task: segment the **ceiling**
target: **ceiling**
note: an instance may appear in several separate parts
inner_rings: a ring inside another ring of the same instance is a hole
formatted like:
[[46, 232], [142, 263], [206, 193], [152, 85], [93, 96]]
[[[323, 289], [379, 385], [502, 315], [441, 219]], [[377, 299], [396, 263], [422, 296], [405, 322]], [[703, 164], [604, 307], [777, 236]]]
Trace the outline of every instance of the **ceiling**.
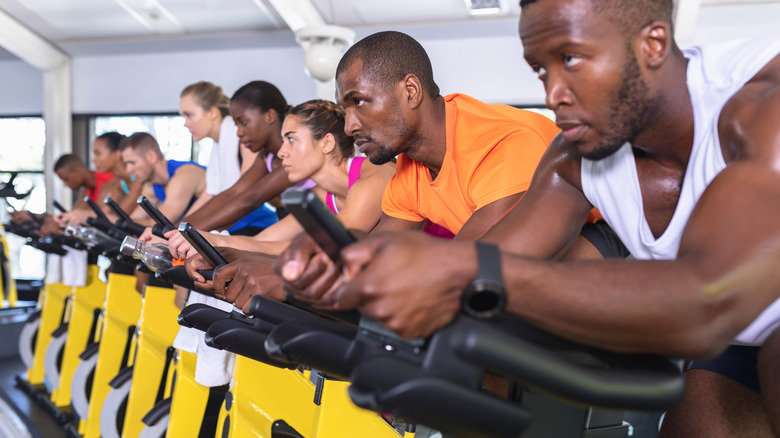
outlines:
[[295, 44], [294, 36], [282, 15], [274, 6], [275, 2], [301, 3], [314, 9], [325, 23], [349, 27], [375, 27], [399, 25], [468, 23], [472, 21], [510, 20], [515, 21], [520, 13], [515, 0], [472, 0], [476, 3], [491, 1], [501, 2], [505, 9], [501, 14], [472, 20], [465, 0], [159, 0], [0, 0], [0, 9], [33, 31], [72, 55], [104, 54], [106, 47], [145, 51], [144, 46], [151, 41], [157, 44], [156, 50], [185, 50], [189, 47], [202, 47], [201, 42], [227, 40], [241, 48], [243, 40], [251, 40], [254, 45], [258, 45], [257, 36], [263, 37], [260, 45]]
[[[220, 46], [239, 47], [296, 44], [283, 10], [275, 7], [302, 4], [310, 8], [326, 23], [353, 28], [413, 27], [430, 29], [429, 34], [434, 37], [480, 36], [484, 34], [513, 32], [520, 12], [516, 0], [470, 0], [477, 5], [486, 2], [501, 2], [503, 10], [499, 15], [470, 16], [467, 0], [0, 0], [0, 9], [71, 56], [134, 52], [199, 49]], [[751, 19], [756, 16], [749, 7], [772, 5], [780, 14], [780, 0], [678, 0], [700, 4], [695, 17], [704, 16], [707, 10], [731, 8], [727, 20]], [[0, 59], [14, 58], [9, 52], [0, 49]]]

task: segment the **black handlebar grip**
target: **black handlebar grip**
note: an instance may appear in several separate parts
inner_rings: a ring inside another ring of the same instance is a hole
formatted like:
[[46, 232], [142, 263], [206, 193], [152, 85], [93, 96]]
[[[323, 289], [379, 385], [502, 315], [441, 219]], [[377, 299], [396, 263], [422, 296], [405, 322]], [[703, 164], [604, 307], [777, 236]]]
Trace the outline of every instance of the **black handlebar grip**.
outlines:
[[52, 205], [58, 210], [62, 213], [66, 213], [68, 210], [64, 207], [56, 200], [52, 200]]
[[127, 213], [109, 196], [104, 199], [104, 203], [112, 209], [119, 218], [116, 224], [117, 227], [128, 233], [138, 236], [144, 232], [145, 228], [144, 226], [133, 221]]
[[202, 257], [211, 262], [214, 267], [224, 265], [228, 263], [216, 249], [190, 224], [186, 222], [182, 222], [179, 226], [178, 230], [187, 241]]
[[282, 202], [288, 210], [299, 222], [305, 230], [321, 248], [337, 265], [341, 264], [340, 250], [345, 246], [355, 242], [355, 238], [317, 196], [314, 192], [308, 189], [291, 189], [284, 192], [282, 196]]
[[160, 212], [158, 208], [147, 198], [144, 196], [140, 196], [137, 201], [139, 205], [163, 230], [155, 230], [153, 227], [153, 232], [160, 237], [164, 237], [164, 234], [176, 228], [172, 222]]
[[99, 219], [103, 220], [108, 221], [107, 217], [100, 208], [90, 197], [86, 196], [83, 199], [96, 214]]

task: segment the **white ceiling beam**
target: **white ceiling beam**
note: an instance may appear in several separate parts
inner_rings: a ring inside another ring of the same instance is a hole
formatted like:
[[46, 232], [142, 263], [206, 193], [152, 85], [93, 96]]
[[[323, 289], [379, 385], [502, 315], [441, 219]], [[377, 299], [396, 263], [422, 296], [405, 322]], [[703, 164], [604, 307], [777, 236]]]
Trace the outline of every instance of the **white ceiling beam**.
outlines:
[[[290, 29], [295, 32], [305, 27], [326, 25], [326, 23], [314, 5], [310, 0], [267, 0], [282, 18]], [[254, 0], [256, 4], [262, 0]]]
[[[69, 58], [53, 44], [30, 30], [2, 11], [0, 11], [0, 47], [4, 48], [22, 60], [43, 72], [43, 94], [44, 98], [43, 113], [46, 129], [46, 134], [44, 158], [45, 169], [49, 169], [60, 155], [72, 152], [71, 71]], [[53, 176], [53, 172], [45, 171], [47, 206], [51, 205], [52, 198], [70, 205], [70, 191], [64, 189], [62, 182]]]
[[42, 70], [46, 70], [56, 68], [68, 64], [68, 57], [50, 42], [44, 39], [21, 24], [0, 9], [0, 47], [4, 48], [22, 60], [35, 67]]
[[693, 42], [698, 19], [702, 4], [702, 0], [675, 0], [674, 28], [675, 38], [678, 44], [683, 45], [687, 45]]

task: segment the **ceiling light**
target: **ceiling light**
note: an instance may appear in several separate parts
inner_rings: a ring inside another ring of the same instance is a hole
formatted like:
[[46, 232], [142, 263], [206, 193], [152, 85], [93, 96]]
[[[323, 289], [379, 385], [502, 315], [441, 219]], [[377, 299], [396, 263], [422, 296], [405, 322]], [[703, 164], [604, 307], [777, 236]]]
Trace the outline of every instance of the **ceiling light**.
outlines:
[[305, 71], [312, 77], [321, 82], [326, 82], [334, 78], [336, 69], [345, 48], [354, 42], [355, 34], [353, 30], [339, 26], [331, 25], [323, 25], [321, 26], [309, 26], [296, 31], [296, 39], [305, 51]]
[[499, 15], [507, 13], [507, 5], [506, 0], [464, 0], [464, 1], [471, 16]]

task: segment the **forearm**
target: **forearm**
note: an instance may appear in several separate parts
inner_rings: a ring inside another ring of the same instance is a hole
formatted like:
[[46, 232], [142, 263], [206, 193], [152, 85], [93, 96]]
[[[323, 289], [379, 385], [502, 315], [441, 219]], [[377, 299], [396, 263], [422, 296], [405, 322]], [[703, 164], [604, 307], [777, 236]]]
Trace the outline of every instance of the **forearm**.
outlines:
[[234, 197], [227, 196], [224, 192], [214, 197], [196, 211], [186, 216], [183, 220], [192, 224], [200, 229], [212, 230], [217, 229], [226, 229], [264, 203], [266, 201], [259, 199], [247, 190]]
[[188, 211], [193, 213], [196, 212], [202, 207], [210, 200], [214, 197], [213, 195], [206, 193], [202, 193], [197, 199], [189, 208]]
[[508, 310], [523, 317], [533, 324], [558, 335], [582, 343], [616, 351], [635, 353], [653, 353], [690, 358], [711, 355], [730, 341], [736, 334], [728, 309], [732, 302], [731, 295], [707, 296], [705, 284], [694, 275], [692, 266], [676, 261], [633, 261], [549, 262], [533, 260], [503, 253], [502, 270], [508, 293]]
[[225, 191], [215, 196], [197, 211], [189, 215], [184, 219], [200, 229], [223, 229], [227, 228], [278, 194], [291, 185], [285, 172], [280, 169], [269, 173], [265, 167], [265, 163], [261, 161], [256, 161], [250, 170], [243, 174], [236, 183]]
[[213, 244], [216, 246], [225, 246], [240, 250], [255, 252], [271, 255], [278, 255], [289, 246], [290, 241], [261, 241], [249, 236], [220, 236], [219, 242]]

